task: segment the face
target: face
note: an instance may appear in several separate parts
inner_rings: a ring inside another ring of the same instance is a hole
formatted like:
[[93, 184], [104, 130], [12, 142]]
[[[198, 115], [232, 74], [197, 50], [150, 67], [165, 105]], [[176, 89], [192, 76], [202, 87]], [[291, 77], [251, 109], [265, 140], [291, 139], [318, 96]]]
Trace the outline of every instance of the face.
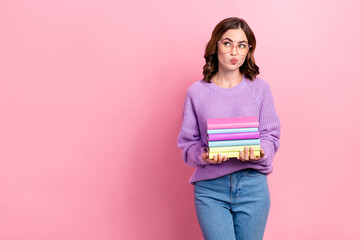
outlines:
[[218, 49], [217, 53], [219, 65], [219, 70], [226, 71], [234, 71], [239, 69], [239, 68], [244, 62], [249, 49], [247, 47], [248, 41], [246, 36], [243, 30], [241, 28], [237, 29], [230, 29], [223, 34], [218, 43]]

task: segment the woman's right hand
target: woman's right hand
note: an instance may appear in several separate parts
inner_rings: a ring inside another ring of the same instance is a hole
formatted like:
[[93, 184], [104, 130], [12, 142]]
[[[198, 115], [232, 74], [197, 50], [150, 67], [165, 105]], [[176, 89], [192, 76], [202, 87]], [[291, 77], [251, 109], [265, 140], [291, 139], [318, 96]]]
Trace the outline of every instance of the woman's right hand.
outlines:
[[225, 156], [223, 156], [219, 153], [218, 155], [215, 155], [213, 159], [209, 159], [209, 153], [207, 152], [203, 152], [202, 155], [201, 155], [205, 162], [207, 162], [213, 164], [219, 164], [228, 160], [229, 159]]

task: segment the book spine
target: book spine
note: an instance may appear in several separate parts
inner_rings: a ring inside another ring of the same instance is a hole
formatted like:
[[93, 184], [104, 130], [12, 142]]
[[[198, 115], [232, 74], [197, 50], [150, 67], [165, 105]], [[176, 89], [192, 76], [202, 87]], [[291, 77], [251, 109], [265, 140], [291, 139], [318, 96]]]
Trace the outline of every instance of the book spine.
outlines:
[[243, 133], [232, 133], [216, 134], [212, 134], [208, 135], [208, 140], [211, 141], [215, 141], [230, 140], [249, 139], [255, 139], [260, 137], [259, 134], [259, 132], [247, 132]]
[[236, 123], [226, 123], [212, 124], [208, 124], [208, 129], [221, 129], [238, 128], [258, 128], [259, 126], [259, 122], [249, 122], [245, 123], [237, 122], [239, 123], [234, 122]]
[[248, 132], [256, 132], [260, 130], [257, 128], [231, 128], [229, 129], [215, 129], [207, 130], [208, 135], [209, 134], [214, 134], [227, 133], [231, 133]]
[[[209, 148], [209, 153], [229, 152], [235, 152], [244, 151], [245, 146], [232, 146], [228, 147], [213, 147]], [[247, 148], [252, 147], [254, 151], [260, 151], [261, 148], [260, 145], [252, 145], [250, 146], [246, 146], [249, 147]]]
[[[229, 158], [235, 158], [239, 157], [239, 152], [225, 152], [220, 154], [223, 156], [225, 156]], [[213, 159], [215, 155], [218, 155], [218, 153], [209, 153], [209, 159]], [[260, 151], [254, 151], [254, 156], [260, 156]]]
[[241, 123], [247, 123], [258, 122], [258, 118], [255, 116], [244, 116], [240, 117], [236, 117], [224, 118], [219, 118], [207, 119], [207, 123], [211, 125], [222, 124], [226, 123], [224, 124]]
[[260, 145], [260, 139], [246, 139], [244, 140], [235, 140], [217, 141], [209, 141], [209, 147], [219, 147], [234, 146], [238, 146], [255, 145]]

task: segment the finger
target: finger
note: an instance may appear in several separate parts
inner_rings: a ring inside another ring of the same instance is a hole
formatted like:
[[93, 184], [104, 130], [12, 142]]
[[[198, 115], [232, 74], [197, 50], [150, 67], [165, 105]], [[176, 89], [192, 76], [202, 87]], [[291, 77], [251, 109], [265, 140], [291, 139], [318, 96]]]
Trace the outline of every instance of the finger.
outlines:
[[209, 158], [209, 154], [207, 152], [203, 152], [202, 154], [202, 158], [205, 159]]
[[217, 155], [213, 155], [215, 156], [211, 159], [209, 159], [209, 158], [204, 161], [206, 161], [212, 164], [217, 164]]
[[244, 150], [244, 160], [247, 161], [249, 160], [249, 154], [248, 147], [245, 147]]
[[217, 163], [221, 163], [222, 160], [222, 156], [220, 152], [218, 155], [218, 159]]
[[250, 160], [255, 159], [253, 147], [250, 147]]
[[244, 161], [243, 151], [240, 150], [239, 153], [239, 157], [238, 158], [239, 160]]
[[261, 147], [260, 153], [260, 157], [263, 158], [265, 156], [265, 152]]
[[223, 162], [227, 161], [227, 159], [228, 159], [226, 155], [224, 155], [222, 159]]
[[212, 159], [212, 160], [209, 161], [209, 163], [214, 164], [218, 163]]
[[214, 164], [216, 164], [218, 159], [218, 155], [215, 154], [213, 158]]
[[212, 163], [213, 160], [208, 158], [203, 158], [204, 161], [208, 163]]
[[241, 151], [241, 158], [242, 156], [241, 160], [244, 161], [245, 161], [245, 152], [243, 151]]
[[255, 160], [259, 160], [265, 156], [265, 151], [261, 148], [260, 152], [260, 156], [256, 156], [255, 159]]

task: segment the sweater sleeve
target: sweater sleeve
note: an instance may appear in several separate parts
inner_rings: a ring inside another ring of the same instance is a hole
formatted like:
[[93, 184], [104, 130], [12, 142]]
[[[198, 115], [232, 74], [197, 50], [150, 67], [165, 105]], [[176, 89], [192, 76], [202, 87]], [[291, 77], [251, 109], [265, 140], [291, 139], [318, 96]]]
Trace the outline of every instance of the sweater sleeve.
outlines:
[[197, 117], [193, 102], [188, 90], [186, 97], [184, 105], [183, 114], [182, 124], [180, 132], [178, 136], [177, 143], [179, 148], [183, 149], [183, 159], [186, 164], [193, 167], [198, 167], [203, 166], [209, 164], [202, 159], [201, 155], [204, 150], [204, 147], [208, 147], [201, 142], [200, 130], [199, 129]]
[[252, 161], [255, 163], [264, 166], [269, 166], [272, 164], [273, 158], [278, 149], [280, 145], [279, 138], [280, 140], [280, 122], [275, 109], [274, 101], [273, 96], [268, 83], [266, 83], [262, 98], [260, 105], [260, 109], [259, 120], [260, 125], [259, 129], [260, 133], [260, 146], [264, 149], [265, 153], [265, 157], [257, 161]]

